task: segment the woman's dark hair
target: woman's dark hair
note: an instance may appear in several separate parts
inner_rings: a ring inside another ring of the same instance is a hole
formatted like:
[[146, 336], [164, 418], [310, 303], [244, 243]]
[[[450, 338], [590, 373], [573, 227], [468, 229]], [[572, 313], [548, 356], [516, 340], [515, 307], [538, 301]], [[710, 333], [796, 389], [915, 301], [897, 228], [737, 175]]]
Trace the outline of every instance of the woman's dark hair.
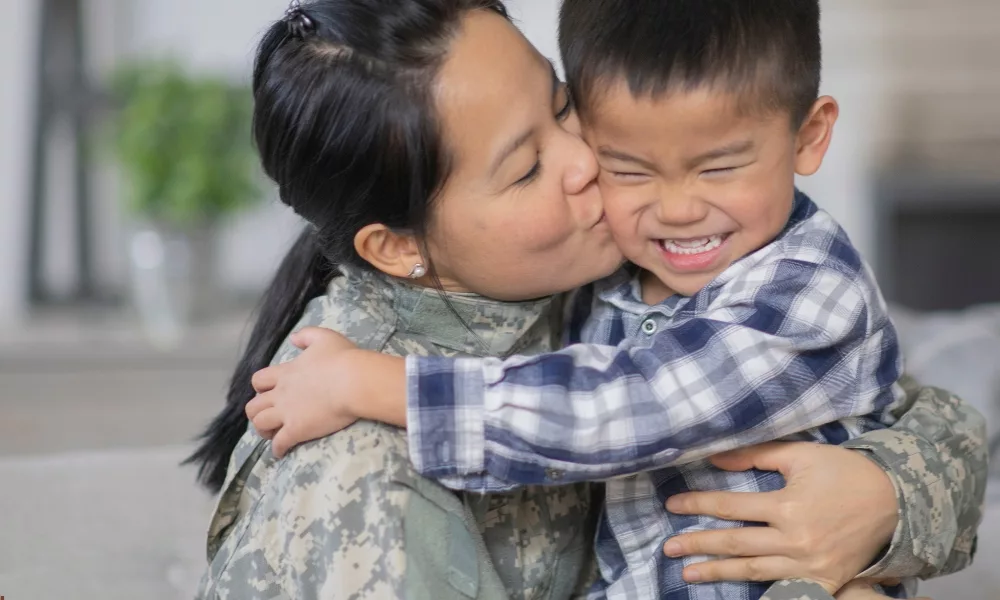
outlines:
[[366, 267], [354, 249], [354, 235], [368, 224], [380, 223], [397, 230], [424, 233], [434, 198], [449, 175], [449, 162], [432, 93], [433, 82], [467, 10], [486, 9], [507, 17], [502, 0], [317, 0], [294, 4], [283, 19], [270, 26], [259, 45], [253, 73], [254, 114], [253, 133], [265, 173], [277, 183], [281, 200], [310, 223], [280, 266], [262, 300], [248, 344], [232, 376], [225, 407], [202, 434], [200, 446], [187, 462], [199, 465], [199, 480], [212, 491], [221, 490], [231, 453], [248, 426], [244, 408], [255, 394], [250, 382], [253, 373], [269, 365], [278, 348], [300, 318], [309, 300], [322, 294], [341, 263]]

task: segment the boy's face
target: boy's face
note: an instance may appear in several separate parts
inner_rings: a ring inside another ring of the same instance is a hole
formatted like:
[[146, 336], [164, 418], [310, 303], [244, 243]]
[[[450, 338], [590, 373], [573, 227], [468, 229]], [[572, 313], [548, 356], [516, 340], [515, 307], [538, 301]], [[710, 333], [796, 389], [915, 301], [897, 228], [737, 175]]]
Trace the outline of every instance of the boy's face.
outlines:
[[[740, 111], [732, 95], [706, 88], [663, 95], [657, 98], [634, 97], [623, 82], [600, 96], [587, 120], [585, 136], [597, 154], [601, 168], [600, 181], [608, 223], [625, 257], [649, 273], [642, 283], [644, 300], [655, 304], [676, 293], [688, 296], [698, 292], [732, 263], [771, 242], [785, 226], [793, 205], [795, 172], [809, 174], [817, 168], [809, 144], [816, 132], [809, 119], [801, 132], [792, 131], [789, 115], [784, 110], [768, 116], [750, 115]], [[830, 140], [826, 131], [819, 158]], [[832, 119], [836, 120], [836, 103], [832, 103]]]

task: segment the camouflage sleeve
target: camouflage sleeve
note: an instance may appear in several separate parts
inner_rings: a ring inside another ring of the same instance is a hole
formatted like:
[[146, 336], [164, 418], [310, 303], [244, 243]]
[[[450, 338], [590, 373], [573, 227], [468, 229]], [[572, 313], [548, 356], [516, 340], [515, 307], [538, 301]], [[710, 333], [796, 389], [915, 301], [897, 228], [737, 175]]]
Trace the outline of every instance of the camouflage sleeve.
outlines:
[[899, 524], [887, 553], [863, 577], [900, 578], [918, 576], [925, 579], [957, 572], [971, 564], [974, 552], [977, 528], [982, 518], [987, 474], [987, 449], [985, 420], [975, 409], [947, 391], [923, 386], [906, 376], [901, 382], [906, 392], [906, 401], [897, 413], [898, 421], [891, 429], [871, 432], [843, 445], [865, 452], [885, 469], [893, 481], [900, 508]]
[[360, 423], [333, 436], [299, 446], [282, 461], [263, 484], [268, 493], [262, 496], [237, 547], [217, 577], [216, 592], [223, 599], [352, 597], [361, 600], [403, 596], [406, 561], [402, 516], [407, 496], [406, 491], [388, 484], [389, 473], [393, 467], [387, 442], [370, 424]]

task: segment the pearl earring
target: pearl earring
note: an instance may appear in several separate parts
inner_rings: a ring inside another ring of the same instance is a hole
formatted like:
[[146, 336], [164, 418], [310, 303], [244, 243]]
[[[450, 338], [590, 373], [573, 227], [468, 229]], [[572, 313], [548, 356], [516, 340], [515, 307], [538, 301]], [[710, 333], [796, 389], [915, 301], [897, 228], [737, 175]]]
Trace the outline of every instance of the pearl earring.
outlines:
[[411, 271], [408, 276], [411, 279], [419, 279], [423, 277], [428, 273], [424, 265], [420, 263], [416, 263], [413, 267]]

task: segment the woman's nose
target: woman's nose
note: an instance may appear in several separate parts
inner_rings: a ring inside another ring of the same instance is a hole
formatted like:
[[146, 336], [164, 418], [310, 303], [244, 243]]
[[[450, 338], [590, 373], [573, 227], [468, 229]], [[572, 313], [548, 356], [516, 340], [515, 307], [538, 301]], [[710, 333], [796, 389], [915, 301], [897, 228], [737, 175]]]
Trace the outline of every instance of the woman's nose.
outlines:
[[571, 196], [581, 193], [590, 185], [596, 182], [599, 172], [599, 166], [593, 152], [583, 139], [575, 135], [569, 134], [570, 140], [566, 153], [568, 160], [564, 176], [564, 191]]

